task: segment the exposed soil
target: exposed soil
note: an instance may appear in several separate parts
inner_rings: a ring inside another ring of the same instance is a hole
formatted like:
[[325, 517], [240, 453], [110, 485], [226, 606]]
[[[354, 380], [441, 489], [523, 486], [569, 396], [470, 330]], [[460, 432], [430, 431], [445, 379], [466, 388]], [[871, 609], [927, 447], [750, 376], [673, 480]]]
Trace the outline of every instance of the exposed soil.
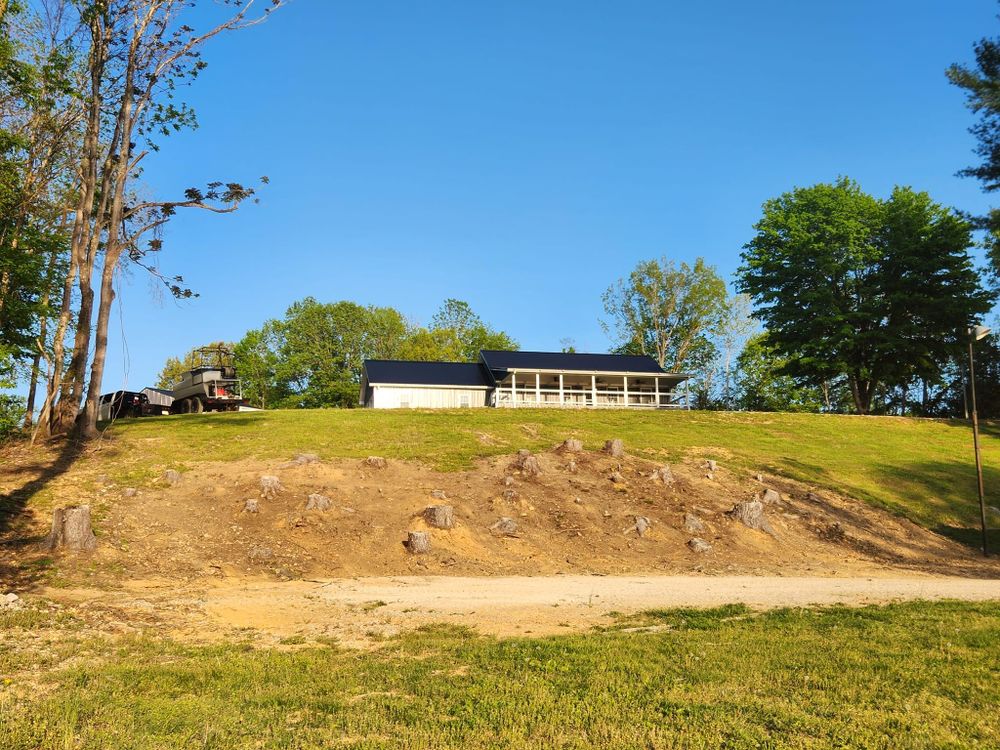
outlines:
[[[730, 473], [723, 465], [709, 473], [698, 457], [672, 467], [673, 485], [652, 476], [659, 465], [632, 458], [615, 459], [600, 453], [566, 453], [556, 450], [536, 456], [542, 474], [523, 477], [513, 456], [482, 462], [468, 472], [438, 473], [417, 464], [390, 461], [381, 470], [353, 459], [286, 465], [276, 462], [205, 463], [186, 472], [178, 483], [126, 497], [123, 488], [101, 526], [101, 559], [129, 577], [218, 578], [265, 575], [281, 579], [433, 574], [455, 576], [658, 573], [856, 575], [890, 568], [954, 575], [986, 576], [998, 572], [967, 548], [867, 504], [772, 477], [759, 481]], [[763, 507], [773, 533], [750, 529], [727, 514], [736, 503], [762, 497], [765, 489], [775, 489], [781, 497]], [[456, 524], [449, 530], [430, 528], [421, 516], [427, 505], [453, 505]], [[409, 553], [403, 543], [409, 531], [430, 531], [431, 551], [420, 556]], [[282, 489], [272, 497], [261, 497], [260, 477], [278, 476]], [[515, 536], [500, 536], [490, 529], [502, 516], [515, 519]], [[330, 499], [328, 510], [306, 510], [311, 493]], [[713, 545], [710, 552], [693, 552], [686, 543], [695, 536]], [[695, 516], [705, 527], [701, 532], [685, 531], [685, 515]], [[640, 537], [635, 528], [638, 516], [649, 520], [649, 529]], [[258, 513], [245, 511], [248, 498], [256, 501]]]
[[[103, 509], [97, 520], [98, 552], [84, 558], [64, 558], [58, 565], [58, 585], [34, 590], [112, 631], [150, 627], [199, 640], [250, 627], [281, 637], [294, 634], [326, 635], [351, 642], [430, 621], [451, 620], [499, 634], [551, 632], [605, 622], [608, 611], [743, 601], [760, 606], [838, 602], [856, 603], [918, 597], [1000, 598], [1000, 583], [1000, 573], [1000, 562], [983, 560], [973, 550], [864, 503], [777, 477], [749, 477], [720, 465], [711, 470], [697, 451], [670, 467], [674, 480], [667, 484], [657, 473], [661, 465], [632, 457], [616, 458], [597, 452], [568, 453], [560, 448], [536, 455], [539, 474], [513, 456], [481, 461], [469, 471], [440, 473], [418, 464], [390, 460], [382, 467], [358, 460], [204, 462], [189, 468], [173, 484], [163, 477], [154, 487], [134, 489], [97, 481], [93, 501]], [[25, 511], [16, 525], [8, 522], [0, 570], [29, 569], [32, 560], [44, 556], [37, 543], [49, 520]], [[762, 500], [768, 531], [750, 529], [729, 513], [738, 502]], [[454, 528], [431, 528], [422, 517], [427, 505], [453, 505]], [[403, 544], [411, 530], [430, 532], [430, 552], [412, 555]], [[514, 519], [516, 531], [505, 534], [493, 526], [502, 518]], [[277, 476], [280, 488], [262, 493], [262, 476]], [[696, 536], [711, 547], [697, 552], [688, 544]]]

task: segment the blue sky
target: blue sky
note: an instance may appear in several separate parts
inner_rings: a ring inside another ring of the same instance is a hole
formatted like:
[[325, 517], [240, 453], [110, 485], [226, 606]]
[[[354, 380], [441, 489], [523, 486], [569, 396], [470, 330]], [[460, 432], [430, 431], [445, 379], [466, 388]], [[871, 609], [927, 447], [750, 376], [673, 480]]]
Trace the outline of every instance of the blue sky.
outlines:
[[120, 280], [121, 315], [115, 315], [104, 389], [149, 385], [166, 357], [214, 339], [234, 340], [303, 297], [395, 306], [417, 323], [426, 323], [445, 297], [465, 298], [482, 317], [530, 349], [554, 349], [567, 336], [582, 350], [603, 351], [610, 345], [599, 324], [602, 291], [642, 259], [664, 255], [682, 262], [703, 256], [730, 281], [763, 201], [791, 188], [848, 175], [879, 196], [901, 183], [927, 190], [940, 202], [975, 211], [987, 204], [976, 183], [953, 175], [973, 160], [964, 99], [943, 77], [947, 64], [970, 59], [973, 40], [1000, 32], [995, 0], [840, 2], [619, 2], [547, 1], [411, 2], [294, 0], [263, 25], [216, 40], [204, 50], [210, 67], [185, 95], [198, 112], [200, 129], [169, 138], [147, 164], [143, 190], [164, 198], [213, 179], [249, 181], [269, 175], [261, 202], [228, 216], [179, 214], [166, 231], [161, 269], [182, 275], [202, 296], [186, 303], [165, 299], [140, 269]]

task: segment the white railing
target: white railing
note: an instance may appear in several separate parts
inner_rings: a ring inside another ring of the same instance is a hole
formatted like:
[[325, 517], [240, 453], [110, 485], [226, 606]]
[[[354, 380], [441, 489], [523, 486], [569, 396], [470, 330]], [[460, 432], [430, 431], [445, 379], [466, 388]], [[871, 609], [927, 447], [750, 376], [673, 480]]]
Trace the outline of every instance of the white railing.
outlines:
[[523, 389], [518, 387], [513, 395], [510, 387], [496, 387], [494, 394], [494, 405], [498, 407], [557, 408], [628, 408], [651, 409], [682, 409], [689, 408], [685, 393], [677, 391], [662, 391], [657, 394], [652, 391], [628, 391], [627, 404], [624, 391], [597, 390], [596, 395], [590, 390], [563, 390], [561, 396], [558, 388], [535, 388], [529, 385]]

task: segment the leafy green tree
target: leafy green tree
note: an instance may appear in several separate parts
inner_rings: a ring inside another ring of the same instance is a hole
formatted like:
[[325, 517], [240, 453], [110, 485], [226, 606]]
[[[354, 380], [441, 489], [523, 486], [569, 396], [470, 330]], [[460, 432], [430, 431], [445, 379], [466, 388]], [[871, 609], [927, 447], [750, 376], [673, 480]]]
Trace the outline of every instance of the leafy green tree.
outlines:
[[24, 418], [25, 410], [25, 400], [17, 395], [5, 391], [16, 386], [16, 358], [11, 354], [10, 350], [0, 346], [0, 442], [3, 442], [15, 435], [20, 427]]
[[349, 301], [322, 304], [313, 298], [306, 298], [290, 306], [282, 320], [268, 322], [260, 332], [252, 332], [237, 347], [241, 360], [248, 364], [248, 388], [254, 399], [269, 405], [292, 407], [356, 406], [363, 362], [369, 358], [396, 358], [409, 334], [405, 319], [396, 309], [385, 307], [365, 307]]
[[249, 403], [262, 409], [281, 402], [290, 395], [287, 384], [279, 379], [278, 372], [280, 361], [279, 349], [281, 340], [280, 323], [276, 321], [269, 321], [260, 328], [249, 330], [234, 347], [234, 361], [239, 379], [241, 379], [244, 397]]
[[434, 341], [440, 342], [441, 348], [438, 356], [429, 358], [434, 360], [472, 362], [477, 360], [481, 350], [515, 350], [519, 348], [517, 342], [506, 333], [496, 330], [482, 321], [467, 302], [455, 299], [447, 299], [437, 313], [433, 316], [429, 330]]
[[767, 334], [762, 332], [750, 338], [737, 358], [735, 372], [735, 404], [740, 410], [755, 411], [820, 411], [823, 406], [823, 394], [821, 388], [800, 385], [790, 376], [782, 373], [785, 362], [769, 344]]
[[[223, 341], [216, 341], [201, 347], [195, 347], [181, 357], [169, 357], [157, 377], [156, 388], [171, 389], [187, 371], [202, 365], [220, 365], [227, 364], [217, 350], [232, 351], [234, 345]], [[214, 350], [206, 355], [200, 351], [201, 349]]]
[[604, 309], [610, 320], [601, 322], [606, 330], [617, 342], [617, 351], [639, 353], [653, 357], [663, 367], [672, 371], [691, 369], [693, 359], [705, 359], [705, 352], [714, 347], [710, 341], [711, 334], [720, 327], [727, 310], [727, 290], [724, 282], [715, 270], [699, 257], [691, 267], [686, 263], [677, 264], [665, 258], [640, 262], [627, 279], [621, 279], [603, 294]]
[[883, 202], [862, 192], [857, 184], [845, 178], [837, 182], [798, 189], [766, 202], [753, 239], [745, 246], [738, 278], [739, 289], [751, 296], [756, 306], [755, 316], [765, 324], [773, 351], [785, 361], [781, 371], [798, 381], [817, 385], [846, 377], [856, 412], [867, 415], [879, 390], [936, 375], [961, 345], [961, 331], [990, 309], [994, 296], [982, 288], [968, 251], [972, 244], [971, 227], [953, 212], [933, 202], [926, 194], [899, 187]]

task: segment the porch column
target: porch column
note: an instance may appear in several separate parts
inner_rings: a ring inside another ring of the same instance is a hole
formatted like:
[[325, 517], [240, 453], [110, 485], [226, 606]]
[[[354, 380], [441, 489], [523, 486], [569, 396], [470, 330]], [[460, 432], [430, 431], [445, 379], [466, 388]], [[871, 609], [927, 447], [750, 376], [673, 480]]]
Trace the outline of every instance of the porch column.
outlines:
[[629, 400], [628, 381], [627, 376], [623, 376], [623, 386], [624, 404], [626, 408], [629, 406]]
[[659, 382], [659, 378], [654, 376], [654, 384], [655, 404], [655, 408], [659, 409], [661, 405], [660, 403]]
[[592, 403], [592, 407], [597, 407], [597, 397], [596, 380], [596, 376], [592, 374], [591, 379]]
[[511, 403], [512, 407], [516, 407], [516, 371], [512, 371], [511, 376]]
[[535, 398], [536, 406], [540, 405], [541, 402], [540, 397], [540, 373], [536, 372], [535, 377]]
[[684, 384], [685, 400], [686, 409], [690, 410], [691, 406], [689, 380], [685, 380]]
[[560, 406], [564, 406], [564, 377], [561, 372], [559, 375], [559, 402]]

